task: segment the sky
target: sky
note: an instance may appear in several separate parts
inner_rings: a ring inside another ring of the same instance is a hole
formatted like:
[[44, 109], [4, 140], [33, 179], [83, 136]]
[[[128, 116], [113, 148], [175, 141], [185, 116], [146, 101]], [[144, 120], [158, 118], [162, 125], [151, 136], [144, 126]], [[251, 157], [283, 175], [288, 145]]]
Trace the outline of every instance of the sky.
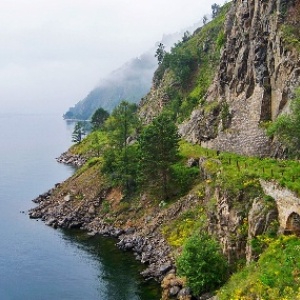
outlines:
[[85, 97], [93, 88], [99, 84], [100, 80], [132, 58], [137, 57], [152, 47], [162, 38], [163, 34], [171, 34], [182, 30], [202, 20], [204, 15], [210, 16], [212, 3], [223, 4], [223, 0], [100, 0], [0, 0], [0, 113], [58, 113], [63, 114], [70, 107]]

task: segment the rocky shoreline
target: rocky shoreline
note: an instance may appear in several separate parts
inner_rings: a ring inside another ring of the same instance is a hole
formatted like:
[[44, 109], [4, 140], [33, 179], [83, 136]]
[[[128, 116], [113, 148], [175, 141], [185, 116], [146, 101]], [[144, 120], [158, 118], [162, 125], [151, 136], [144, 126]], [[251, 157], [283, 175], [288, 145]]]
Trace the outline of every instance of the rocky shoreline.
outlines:
[[80, 167], [85, 164], [87, 160], [83, 157], [80, 155], [74, 155], [68, 152], [64, 152], [57, 158], [56, 159], [57, 162], [65, 164], [72, 165], [76, 167]]
[[124, 251], [132, 251], [137, 259], [141, 262], [146, 265], [146, 269], [141, 273], [146, 279], [152, 278], [162, 283], [163, 295], [162, 299], [191, 299], [191, 293], [189, 289], [184, 287], [182, 280], [176, 278], [176, 271], [174, 259], [171, 254], [171, 249], [165, 240], [157, 229], [157, 226], [149, 226], [145, 221], [145, 226], [140, 228], [133, 226], [124, 225], [117, 227], [111, 224], [106, 223], [99, 215], [99, 209], [106, 194], [105, 192], [93, 200], [83, 199], [79, 202], [73, 195], [69, 194], [60, 197], [56, 194], [61, 188], [61, 184], [56, 184], [55, 187], [45, 193], [38, 196], [33, 202], [39, 205], [29, 211], [29, 217], [33, 219], [41, 219], [45, 224], [54, 228], [64, 228], [66, 229], [79, 228], [86, 231], [89, 236], [101, 235], [118, 238], [117, 246]]

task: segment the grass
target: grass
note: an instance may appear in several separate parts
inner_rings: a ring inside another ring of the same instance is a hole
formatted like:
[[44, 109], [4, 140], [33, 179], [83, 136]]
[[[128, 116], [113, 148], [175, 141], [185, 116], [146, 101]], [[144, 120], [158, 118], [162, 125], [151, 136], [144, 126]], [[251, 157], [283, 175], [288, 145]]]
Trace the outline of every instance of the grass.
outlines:
[[206, 225], [206, 215], [203, 208], [200, 206], [198, 206], [193, 209], [186, 211], [180, 216], [173, 221], [165, 225], [162, 229], [162, 233], [165, 237], [170, 245], [176, 248], [181, 247], [186, 241], [189, 238], [195, 233], [197, 232]]
[[295, 299], [300, 299], [300, 291], [299, 287], [300, 279], [300, 262], [299, 258], [300, 250], [300, 239], [295, 236], [280, 236], [280, 237], [270, 242], [269, 246], [256, 263], [252, 263], [239, 272], [233, 275], [228, 282], [218, 293], [218, 299], [222, 300], [226, 300], [230, 299], [235, 300], [244, 300], [257, 299], [272, 300], [276, 299], [281, 300]]
[[[296, 195], [300, 196], [300, 162], [293, 160], [283, 160], [268, 158], [250, 157], [242, 156], [237, 154], [224, 152], [218, 154], [215, 150], [204, 149], [198, 145], [193, 145], [182, 141], [180, 144], [180, 152], [183, 157], [187, 158], [194, 157], [194, 158], [205, 157], [209, 159], [215, 159], [220, 161], [219, 170], [216, 170], [217, 164], [215, 164], [212, 173], [221, 172], [219, 177], [225, 187], [238, 189], [254, 187], [258, 185], [258, 179], [271, 180], [275, 180], [283, 187], [285, 187], [296, 193]], [[209, 168], [206, 169], [209, 173]]]
[[79, 143], [74, 144], [69, 150], [71, 154], [82, 155], [86, 157], [100, 156], [105, 146], [108, 142], [108, 138], [106, 133], [102, 131], [94, 131], [89, 134]]

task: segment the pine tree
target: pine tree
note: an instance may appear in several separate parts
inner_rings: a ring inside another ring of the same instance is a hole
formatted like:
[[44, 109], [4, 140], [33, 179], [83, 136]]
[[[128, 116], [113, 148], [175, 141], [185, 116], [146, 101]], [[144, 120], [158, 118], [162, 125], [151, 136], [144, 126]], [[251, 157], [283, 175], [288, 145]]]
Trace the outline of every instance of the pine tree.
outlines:
[[109, 116], [109, 113], [107, 111], [100, 107], [94, 113], [91, 118], [91, 122], [93, 130], [96, 130], [101, 128], [106, 120]]
[[171, 165], [178, 159], [178, 139], [177, 128], [169, 115], [164, 113], [154, 119], [152, 123], [143, 130], [138, 140], [139, 144], [140, 159], [140, 163], [144, 179], [147, 184], [155, 185], [161, 191], [163, 199], [168, 199], [169, 197], [168, 183], [171, 176]]
[[79, 143], [80, 143], [83, 137], [86, 133], [85, 130], [85, 126], [84, 122], [80, 122], [82, 121], [76, 123], [72, 134], [72, 142]]

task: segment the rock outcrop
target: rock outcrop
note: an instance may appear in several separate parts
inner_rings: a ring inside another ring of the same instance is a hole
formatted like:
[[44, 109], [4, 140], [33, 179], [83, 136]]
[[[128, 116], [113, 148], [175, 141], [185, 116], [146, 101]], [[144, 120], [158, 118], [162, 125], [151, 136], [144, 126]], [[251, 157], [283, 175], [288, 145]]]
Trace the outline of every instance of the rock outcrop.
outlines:
[[76, 155], [72, 154], [69, 152], [63, 152], [57, 159], [56, 157], [57, 162], [66, 164], [71, 165], [77, 167], [79, 167], [83, 165], [87, 161], [86, 158], [85, 158], [80, 155]]
[[281, 28], [286, 16], [287, 6], [291, 5], [292, 1], [271, 0], [267, 1], [251, 0], [234, 0], [226, 20], [225, 27], [226, 43], [222, 51], [218, 73], [216, 74], [215, 79], [206, 96], [206, 102], [218, 101], [222, 105], [226, 104], [226, 111], [221, 112], [219, 123], [217, 127], [218, 131], [216, 135], [209, 135], [209, 140], [200, 133], [203, 129], [203, 111], [200, 107], [194, 111], [190, 119], [180, 126], [180, 132], [183, 137], [195, 143], [200, 143], [205, 146], [223, 151], [230, 151], [243, 154], [265, 156], [275, 154], [270, 141], [261, 125], [267, 121], [273, 120], [282, 112], [288, 110], [289, 101], [292, 97], [294, 89], [300, 84], [300, 56], [298, 52], [285, 44]]
[[[38, 205], [29, 211], [30, 218], [43, 220], [45, 224], [54, 228], [63, 228], [67, 229], [78, 228], [87, 231], [88, 235], [93, 236], [97, 234], [114, 237], [120, 239], [116, 246], [125, 251], [131, 251], [135, 254], [136, 258], [147, 266], [142, 275], [146, 278], [153, 278], [160, 281], [170, 273], [175, 274], [175, 264], [171, 249], [167, 242], [160, 232], [162, 224], [171, 218], [175, 218], [177, 214], [184, 210], [184, 206], [178, 205], [169, 210], [162, 210], [156, 206], [152, 206], [148, 208], [147, 199], [140, 199], [143, 203], [145, 211], [140, 207], [131, 206], [122, 201], [122, 195], [118, 190], [109, 188], [101, 188], [102, 184], [97, 167], [74, 176], [33, 200]], [[175, 295], [185, 288], [181, 285], [172, 284], [166, 292]], [[188, 290], [180, 292], [187, 294]]]

